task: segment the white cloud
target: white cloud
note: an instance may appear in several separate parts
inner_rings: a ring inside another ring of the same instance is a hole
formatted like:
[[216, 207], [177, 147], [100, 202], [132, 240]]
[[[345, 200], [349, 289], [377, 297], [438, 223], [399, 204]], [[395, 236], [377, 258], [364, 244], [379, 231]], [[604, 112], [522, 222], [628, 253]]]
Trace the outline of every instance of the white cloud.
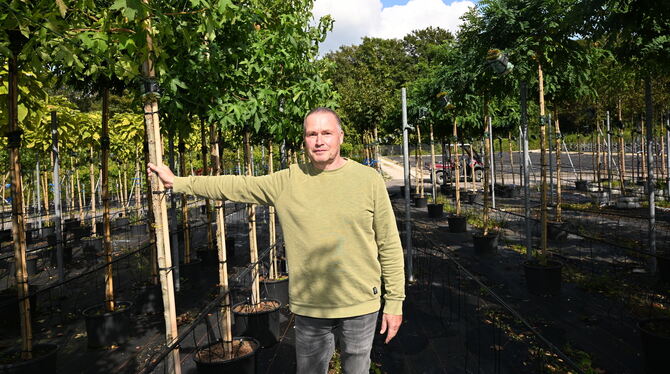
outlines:
[[333, 31], [328, 35], [326, 40], [320, 47], [321, 55], [336, 49], [343, 45], [359, 44], [362, 37], [367, 36], [385, 38], [401, 38], [412, 31], [425, 28], [430, 26], [443, 28], [455, 32], [461, 22], [458, 18], [475, 4], [471, 1], [455, 1], [448, 5], [441, 0], [411, 0], [406, 4], [383, 8], [381, 0], [315, 0], [313, 12], [316, 19], [329, 13], [335, 21]]

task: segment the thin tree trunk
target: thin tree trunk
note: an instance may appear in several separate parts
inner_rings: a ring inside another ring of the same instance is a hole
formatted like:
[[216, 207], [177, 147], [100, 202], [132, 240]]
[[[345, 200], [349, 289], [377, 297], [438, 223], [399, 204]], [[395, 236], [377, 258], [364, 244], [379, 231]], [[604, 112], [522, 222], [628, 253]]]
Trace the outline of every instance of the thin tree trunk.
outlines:
[[[202, 168], [202, 175], [209, 175], [208, 160], [207, 154], [208, 152], [206, 132], [205, 126], [205, 122], [204, 118], [200, 118], [201, 132], [201, 138]], [[210, 204], [210, 199], [205, 199], [206, 214], [207, 224], [207, 249], [213, 249], [214, 245], [214, 234], [212, 231], [212, 218]]]
[[83, 199], [84, 194], [82, 190], [82, 187], [79, 175], [79, 171], [78, 168], [75, 172], [78, 199], [79, 207], [79, 218], [81, 223], [83, 223], [85, 218], [84, 211], [84, 197]]
[[105, 83], [103, 83], [102, 92], [102, 132], [100, 141], [101, 145], [101, 168], [102, 172], [101, 191], [101, 198], [103, 205], [103, 246], [105, 254], [106, 267], [105, 270], [105, 308], [108, 312], [112, 312], [115, 308], [113, 275], [111, 231], [110, 210], [109, 202], [110, 198], [108, 182], [109, 176], [109, 148], [110, 144], [108, 124], [109, 120], [109, 89]]
[[142, 176], [140, 164], [140, 159], [138, 155], [137, 149], [136, 147], [135, 154], [135, 158], [136, 162], [135, 169], [135, 178], [134, 182], [135, 194], [135, 211], [138, 216], [141, 210], [141, 184]]
[[89, 147], [90, 153], [91, 158], [89, 166], [90, 184], [90, 197], [91, 195], [90, 201], [91, 209], [90, 207], [91, 223], [91, 234], [93, 237], [97, 236], [96, 227], [96, 213], [95, 178], [94, 162], [93, 159], [94, 155], [92, 146]]
[[437, 185], [436, 176], [436, 161], [435, 152], [434, 139], [433, 124], [431, 120], [429, 127], [430, 135], [431, 159], [431, 170], [432, 192], [432, 201], [434, 205], [436, 202], [437, 190], [436, 183]]
[[513, 149], [511, 132], [508, 132], [508, 141], [509, 151], [510, 161], [512, 180], [512, 186], [516, 186], [515, 174], [515, 170], [513, 153]]
[[557, 106], [555, 106], [554, 111], [554, 118], [556, 153], [556, 196], [557, 200], [556, 201], [555, 216], [554, 218], [556, 222], [562, 222], [562, 191], [561, 168], [561, 155], [562, 137], [560, 129], [560, 125]]
[[546, 256], [547, 244], [547, 170], [548, 166], [547, 162], [546, 137], [545, 104], [544, 97], [544, 83], [542, 66], [538, 63], [539, 100], [539, 105], [541, 121], [540, 132], [541, 154], [541, 226], [541, 249], [544, 256]]
[[489, 140], [490, 134], [488, 130], [491, 119], [488, 108], [488, 99], [484, 98], [484, 132], [483, 136], [484, 144], [484, 170], [483, 193], [483, 234], [484, 236], [488, 235], [489, 227], [490, 191], [489, 179], [490, 165], [490, 144]]
[[[182, 223], [184, 239], [184, 263], [189, 265], [191, 258], [190, 226], [189, 215], [188, 200], [186, 194], [181, 194], [182, 218]], [[184, 140], [180, 133], [178, 149], [180, 153], [180, 161], [181, 177], [186, 176], [186, 149], [185, 145]]]
[[[252, 284], [250, 305], [256, 305], [260, 303], [259, 274], [258, 254], [257, 249], [256, 231], [255, 210], [255, 204], [247, 204], [248, 224], [248, 232], [250, 251], [250, 263], [254, 264], [251, 273]], [[244, 149], [245, 165], [247, 172], [247, 176], [252, 176], [251, 165], [250, 134], [248, 129], [246, 130], [244, 134]]]
[[373, 138], [374, 136], [373, 143], [374, 157], [376, 170], [380, 173], [381, 171], [380, 161], [379, 146], [378, 127], [376, 123], [373, 126]]
[[26, 254], [25, 219], [22, 193], [21, 162], [20, 157], [21, 133], [18, 124], [18, 68], [16, 55], [20, 52], [19, 39], [18, 31], [12, 29], [10, 33], [10, 47], [14, 53], [8, 57], [8, 117], [9, 121], [8, 130], [9, 163], [11, 170], [12, 223], [12, 233], [14, 250], [15, 276], [18, 294], [18, 300], [20, 315], [21, 339], [21, 359], [27, 360], [32, 358], [32, 338], [31, 313], [28, 295], [29, 295]]
[[[458, 119], [454, 118], [453, 125], [453, 129], [454, 149], [453, 153], [455, 157], [454, 167], [455, 185], [456, 211], [456, 216], [461, 216], [461, 209], [460, 186], [460, 156], [458, 144], [458, 139], [457, 120]], [[467, 178], [465, 178], [466, 182], [467, 184]]]

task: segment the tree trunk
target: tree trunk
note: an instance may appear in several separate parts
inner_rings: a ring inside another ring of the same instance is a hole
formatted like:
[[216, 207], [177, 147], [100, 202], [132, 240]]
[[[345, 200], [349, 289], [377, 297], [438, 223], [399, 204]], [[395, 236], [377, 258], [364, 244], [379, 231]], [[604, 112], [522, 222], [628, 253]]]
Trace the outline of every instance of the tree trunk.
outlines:
[[[184, 263], [189, 264], [191, 259], [190, 224], [189, 212], [187, 194], [181, 194], [182, 218], [182, 222], [184, 241]], [[186, 149], [183, 137], [180, 133], [178, 149], [180, 153], [180, 173], [182, 177], [186, 176]]]
[[415, 163], [416, 193], [422, 198], [424, 197], [423, 174], [423, 165], [421, 151], [421, 137], [420, 126], [417, 124], [416, 126], [417, 136], [416, 159]]
[[108, 123], [109, 121], [109, 87], [103, 82], [102, 93], [102, 132], [100, 141], [101, 145], [101, 167], [102, 171], [101, 192], [103, 207], [103, 246], [105, 254], [106, 267], [105, 270], [105, 307], [108, 312], [115, 311], [112, 257], [111, 226], [110, 217], [110, 208], [109, 204], [110, 196], [108, 186], [109, 172], [108, 168], [109, 158], [109, 148], [110, 144]]
[[20, 52], [19, 38], [22, 38], [15, 29], [9, 32], [10, 38], [10, 43], [13, 53], [8, 59], [8, 120], [9, 118], [7, 137], [8, 135], [9, 161], [11, 172], [12, 224], [12, 234], [14, 250], [15, 276], [18, 294], [20, 316], [21, 338], [21, 359], [27, 360], [32, 358], [32, 338], [31, 313], [28, 295], [29, 295], [26, 254], [25, 220], [22, 194], [21, 163], [20, 157], [21, 133], [18, 124], [18, 68], [16, 55]]
[[483, 234], [484, 236], [488, 235], [489, 227], [490, 191], [489, 179], [490, 165], [490, 144], [489, 140], [490, 136], [489, 129], [489, 124], [492, 118], [489, 116], [488, 103], [488, 99], [484, 98], [484, 132], [483, 136], [484, 148], [484, 170], [483, 193]]
[[[201, 132], [201, 142], [202, 164], [202, 175], [209, 175], [208, 160], [207, 154], [208, 152], [206, 132], [205, 126], [205, 122], [204, 118], [200, 118]], [[210, 199], [205, 199], [206, 214], [207, 230], [207, 249], [214, 249], [214, 234], [212, 230], [212, 217], [210, 203]]]
[[544, 83], [542, 66], [538, 63], [539, 100], [539, 106], [541, 121], [540, 132], [541, 154], [541, 196], [540, 200], [541, 210], [541, 248], [544, 259], [546, 261], [547, 239], [547, 169], [546, 132], [545, 105], [544, 96]]
[[432, 200], [434, 205], [436, 202], [436, 198], [437, 194], [436, 187], [437, 183], [436, 178], [436, 160], [435, 153], [434, 138], [433, 125], [431, 121], [429, 126], [430, 134], [431, 160], [431, 170], [432, 192]]
[[136, 168], [135, 177], [133, 185], [135, 189], [135, 211], [138, 216], [141, 210], [141, 191], [142, 169], [140, 165], [140, 159], [138, 155], [137, 149], [136, 147], [135, 154], [136, 163], [135, 168]]
[[[455, 158], [454, 167], [455, 188], [456, 208], [456, 215], [460, 217], [461, 211], [460, 186], [460, 156], [458, 144], [458, 139], [457, 120], [458, 119], [454, 118], [453, 125], [453, 129], [454, 149], [453, 153]], [[467, 177], [466, 182], [467, 184]]]
[[654, 165], [654, 157], [652, 149], [653, 145], [653, 124], [652, 126], [653, 114], [652, 89], [651, 77], [647, 76], [645, 80], [645, 98], [646, 114], [645, 118], [647, 131], [646, 135], [647, 153], [647, 161], [648, 169], [646, 174], [647, 178], [648, 208], [649, 215], [648, 224], [648, 244], [649, 252], [652, 256], [648, 258], [648, 269], [651, 274], [656, 273], [656, 257], [653, 256], [656, 254], [656, 230], [655, 207], [655, 181], [653, 163]]
[[96, 227], [96, 211], [95, 180], [94, 157], [93, 146], [89, 146], [90, 154], [89, 174], [90, 178], [90, 200], [91, 230], [91, 236], [97, 236]]
[[[158, 253], [158, 259], [163, 297], [166, 344], [171, 344], [178, 336], [175, 309], [173, 278], [168, 272], [172, 265], [170, 254], [169, 237], [166, 202], [162, 195], [150, 193], [149, 198], [154, 201], [152, 205], [153, 215], [153, 225], [155, 229], [156, 245]], [[158, 104], [156, 95], [149, 91], [145, 96], [144, 115], [150, 161], [156, 165], [162, 165], [163, 154], [160, 130]], [[166, 372], [180, 374], [181, 368], [179, 354], [179, 349], [173, 349], [166, 361]], [[143, 65], [144, 76], [151, 85], [155, 80], [155, 72], [152, 60], [149, 58]], [[153, 49], [153, 42], [150, 30], [150, 17], [146, 17], [145, 24], [148, 52], [151, 57]], [[162, 192], [165, 188], [159, 178], [153, 175], [150, 183], [152, 191]], [[142, 0], [148, 6], [149, 0]]]
[[[254, 264], [251, 273], [252, 284], [250, 305], [254, 305], [260, 304], [259, 274], [259, 270], [257, 244], [256, 236], [255, 205], [253, 204], [247, 204], [248, 224], [248, 232], [250, 251], [250, 263]], [[245, 165], [247, 172], [247, 176], [252, 176], [251, 165], [250, 134], [248, 129], [246, 130], [244, 134], [244, 151]]]
[[509, 151], [510, 161], [512, 180], [512, 186], [516, 186], [515, 174], [515, 170], [513, 154], [513, 149], [511, 132], [508, 132], [508, 141]]
[[554, 112], [555, 137], [556, 155], [556, 201], [555, 216], [554, 218], [556, 222], [562, 222], [562, 195], [561, 164], [561, 157], [562, 135], [560, 129], [560, 125], [558, 113], [558, 109], [555, 105]]
[[374, 136], [373, 143], [374, 157], [375, 163], [375, 167], [378, 173], [381, 173], [379, 146], [378, 127], [376, 123], [375, 123], [373, 127], [373, 138]]

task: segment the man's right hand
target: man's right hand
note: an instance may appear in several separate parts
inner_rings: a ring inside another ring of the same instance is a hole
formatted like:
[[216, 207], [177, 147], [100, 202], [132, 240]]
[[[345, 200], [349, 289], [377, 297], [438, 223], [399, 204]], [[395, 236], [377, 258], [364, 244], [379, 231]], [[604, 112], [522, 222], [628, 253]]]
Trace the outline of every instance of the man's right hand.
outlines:
[[151, 172], [155, 173], [159, 177], [163, 184], [166, 189], [172, 188], [175, 176], [171, 170], [167, 166], [163, 165], [157, 166], [151, 163], [148, 163], [147, 173], [149, 178], [151, 177]]

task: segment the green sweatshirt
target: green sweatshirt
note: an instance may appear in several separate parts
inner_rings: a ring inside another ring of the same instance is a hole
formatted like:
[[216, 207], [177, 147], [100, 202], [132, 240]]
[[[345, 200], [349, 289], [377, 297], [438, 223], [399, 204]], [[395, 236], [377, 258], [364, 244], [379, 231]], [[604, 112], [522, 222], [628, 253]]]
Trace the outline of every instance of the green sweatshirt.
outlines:
[[375, 312], [380, 309], [381, 284], [383, 279], [385, 292], [384, 313], [401, 315], [404, 296], [404, 266], [403, 253], [394, 214], [384, 182], [380, 175], [372, 168], [347, 160], [343, 166], [335, 170], [323, 171], [310, 165], [292, 165], [288, 168], [269, 175], [255, 177], [241, 176], [220, 176], [175, 178], [173, 191], [216, 199], [275, 206], [282, 228], [290, 271], [289, 294], [291, 311], [299, 315], [320, 318], [336, 318], [351, 317]]

